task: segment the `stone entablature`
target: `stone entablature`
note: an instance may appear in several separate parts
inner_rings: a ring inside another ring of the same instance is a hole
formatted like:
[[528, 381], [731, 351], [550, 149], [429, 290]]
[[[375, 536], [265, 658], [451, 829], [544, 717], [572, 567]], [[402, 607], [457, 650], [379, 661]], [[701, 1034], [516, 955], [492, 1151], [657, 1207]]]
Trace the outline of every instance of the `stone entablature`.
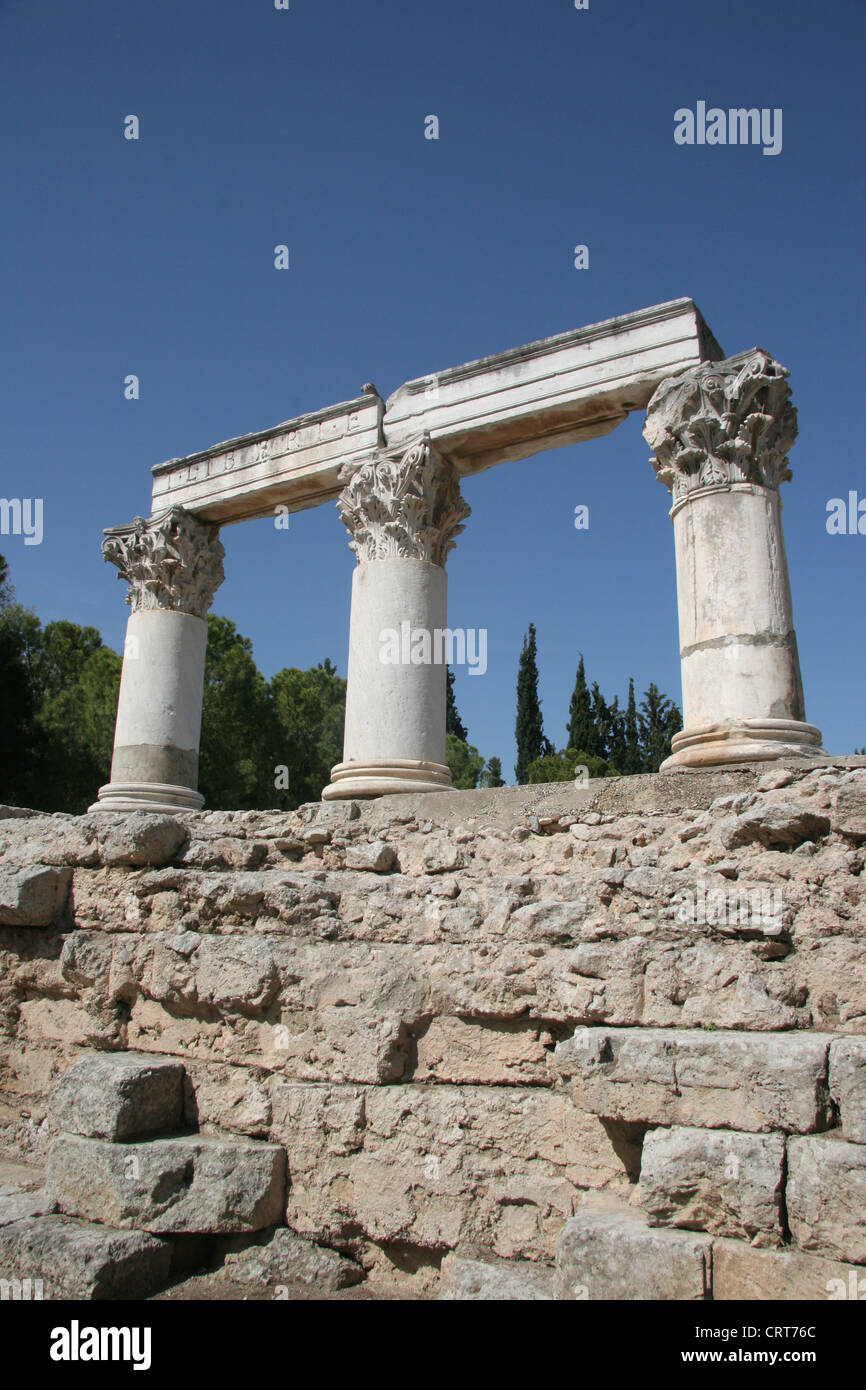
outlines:
[[294, 512], [332, 500], [340, 491], [339, 473], [349, 460], [367, 456], [383, 442], [382, 423], [384, 404], [377, 394], [369, 394], [301, 416], [264, 431], [241, 436], [182, 459], [173, 459], [152, 468], [154, 511], [172, 504], [180, 505], [206, 519], [222, 523], [234, 522], [272, 514], [277, 505], [286, 505]]
[[284, 423], [153, 467], [153, 509], [180, 504], [203, 518], [226, 524], [269, 514], [279, 503], [295, 511], [335, 499], [340, 490], [339, 471], [344, 463], [361, 460], [381, 447], [404, 449], [425, 432], [463, 476], [547, 449], [607, 434], [633, 410], [643, 408], [662, 379], [723, 355], [693, 301], [684, 298], [577, 329], [404, 383], [386, 402], [371, 392]]

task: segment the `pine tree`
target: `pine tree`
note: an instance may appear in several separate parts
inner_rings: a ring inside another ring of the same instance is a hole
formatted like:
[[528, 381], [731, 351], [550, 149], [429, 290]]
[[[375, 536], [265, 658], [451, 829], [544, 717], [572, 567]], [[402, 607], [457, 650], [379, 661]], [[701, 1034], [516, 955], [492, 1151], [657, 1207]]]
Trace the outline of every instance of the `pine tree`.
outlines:
[[642, 770], [642, 758], [633, 678], [630, 678], [627, 706], [624, 723], [625, 750], [624, 763], [621, 771], [626, 774], [636, 774]]
[[466, 728], [461, 719], [457, 709], [454, 693], [454, 682], [455, 678], [453, 670], [448, 666], [446, 673], [446, 734], [451, 734], [463, 742], [468, 742], [468, 734]]
[[651, 683], [646, 692], [640, 708], [639, 720], [643, 770], [657, 773], [661, 764], [670, 754], [672, 736], [682, 728], [682, 720], [679, 708], [666, 696], [661, 693], [655, 684]]
[[567, 747], [594, 753], [597, 749], [589, 744], [597, 744], [590, 693], [586, 682], [584, 659], [581, 652], [577, 670], [575, 684], [570, 703], [567, 730]]
[[501, 761], [497, 756], [492, 756], [488, 761], [482, 774], [481, 781], [482, 785], [489, 788], [497, 788], [505, 785], [502, 775]]
[[520, 658], [517, 685], [517, 714], [516, 723], [517, 761], [515, 767], [515, 776], [518, 784], [525, 784], [527, 770], [530, 764], [542, 755], [547, 744], [544, 736], [538, 686], [536, 630], [534, 624], [530, 623], [527, 635], [524, 640]]

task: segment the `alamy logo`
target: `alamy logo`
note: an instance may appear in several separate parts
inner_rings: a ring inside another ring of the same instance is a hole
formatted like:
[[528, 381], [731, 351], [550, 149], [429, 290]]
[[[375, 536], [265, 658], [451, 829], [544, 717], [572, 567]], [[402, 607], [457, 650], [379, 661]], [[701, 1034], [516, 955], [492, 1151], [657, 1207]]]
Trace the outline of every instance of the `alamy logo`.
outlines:
[[151, 1350], [152, 1332], [150, 1327], [81, 1327], [78, 1320], [73, 1319], [68, 1327], [54, 1327], [51, 1333], [50, 1358], [55, 1361], [132, 1361], [134, 1370], [148, 1370], [151, 1365]]
[[0, 1301], [42, 1301], [44, 1297], [44, 1283], [42, 1279], [32, 1280], [28, 1278], [21, 1280], [14, 1278], [10, 1280], [0, 1278]]
[[392, 628], [382, 629], [379, 634], [380, 649], [379, 656], [380, 663], [391, 665], [467, 665], [469, 675], [483, 675], [487, 669], [487, 629], [438, 629], [413, 628], [409, 620], [403, 620], [399, 630]]
[[782, 109], [756, 108], [707, 108], [706, 101], [697, 101], [695, 112], [688, 108], [679, 108], [674, 114], [675, 127], [674, 140], [679, 145], [763, 145], [763, 155], [778, 155], [782, 149]]
[[0, 535], [24, 535], [24, 545], [40, 545], [43, 538], [43, 499], [0, 498]]
[[847, 501], [842, 498], [831, 498], [826, 505], [827, 516], [826, 529], [829, 535], [866, 535], [866, 497], [860, 499], [856, 490], [849, 490]]

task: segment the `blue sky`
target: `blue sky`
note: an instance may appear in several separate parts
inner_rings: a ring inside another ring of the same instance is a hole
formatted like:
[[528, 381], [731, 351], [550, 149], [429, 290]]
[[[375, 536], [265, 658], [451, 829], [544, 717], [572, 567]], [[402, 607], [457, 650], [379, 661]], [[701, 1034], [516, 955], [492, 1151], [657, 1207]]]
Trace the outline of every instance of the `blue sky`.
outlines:
[[[43, 545], [0, 536], [20, 599], [47, 619], [92, 623], [119, 649], [126, 615], [122, 586], [100, 556], [101, 529], [149, 513], [151, 465], [354, 395], [368, 379], [386, 396], [411, 377], [682, 295], [693, 296], [727, 354], [762, 345], [788, 366], [801, 425], [783, 510], [808, 713], [835, 753], [866, 743], [863, 575], [866, 537], [827, 535], [827, 499], [866, 491], [863, 444], [863, 75], [866, 11], [860, 0], [699, 5], [693, 0], [592, 0], [586, 12], [566, 0], [293, 0], [287, 12], [267, 0], [92, 0], [86, 4], [0, 0], [3, 126], [3, 435], [0, 495], [45, 498]], [[680, 700], [673, 544], [665, 491], [653, 476], [636, 414], [607, 438], [498, 467], [463, 484], [474, 513], [448, 562], [451, 625], [489, 629], [488, 674], [457, 673], [457, 702], [475, 745], [513, 767], [516, 668], [523, 632], [536, 622], [546, 733], [561, 744], [579, 651], [607, 696], [653, 680]], [[352, 559], [334, 506], [294, 515], [287, 533], [264, 521], [224, 529], [227, 579], [214, 606], [251, 638], [262, 671], [332, 658], [345, 673]], [[783, 108], [783, 152], [767, 158], [758, 147], [680, 147], [673, 142], [674, 110], [696, 104]], [[290, 246], [291, 270], [273, 269], [275, 244]], [[123, 139], [124, 116], [140, 117], [140, 141]], [[126, 374], [140, 376], [141, 400], [124, 400]], [[590, 246], [589, 270], [573, 269], [575, 244]], [[574, 530], [574, 507], [590, 506], [590, 530]], [[440, 140], [424, 140], [424, 118], [439, 115]]]

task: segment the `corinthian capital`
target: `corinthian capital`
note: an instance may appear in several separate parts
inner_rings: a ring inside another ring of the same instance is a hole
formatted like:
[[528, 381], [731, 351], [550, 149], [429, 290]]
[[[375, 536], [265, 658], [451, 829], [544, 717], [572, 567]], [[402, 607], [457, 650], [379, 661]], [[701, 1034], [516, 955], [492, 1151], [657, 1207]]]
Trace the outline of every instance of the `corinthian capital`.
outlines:
[[349, 474], [337, 505], [340, 516], [351, 535], [350, 546], [360, 562], [395, 557], [424, 559], [442, 566], [464, 528], [462, 523], [471, 511], [460, 494], [458, 479], [453, 467], [433, 446], [428, 436], [424, 435], [409, 447], [396, 452], [378, 451], [376, 456]]
[[127, 602], [134, 611], [159, 609], [174, 610], [204, 618], [224, 577], [223, 565], [224, 551], [217, 526], [203, 523], [182, 508], [176, 506], [148, 520], [138, 517], [130, 525], [106, 529], [102, 549], [104, 559], [118, 566], [119, 578], [129, 583]]
[[755, 349], [720, 362], [706, 363], [661, 383], [649, 402], [643, 435], [655, 453], [651, 461], [658, 478], [677, 499], [698, 488], [744, 482], [774, 489], [792, 476], [786, 455], [797, 435], [797, 416], [786, 380], [789, 372], [764, 351]]

